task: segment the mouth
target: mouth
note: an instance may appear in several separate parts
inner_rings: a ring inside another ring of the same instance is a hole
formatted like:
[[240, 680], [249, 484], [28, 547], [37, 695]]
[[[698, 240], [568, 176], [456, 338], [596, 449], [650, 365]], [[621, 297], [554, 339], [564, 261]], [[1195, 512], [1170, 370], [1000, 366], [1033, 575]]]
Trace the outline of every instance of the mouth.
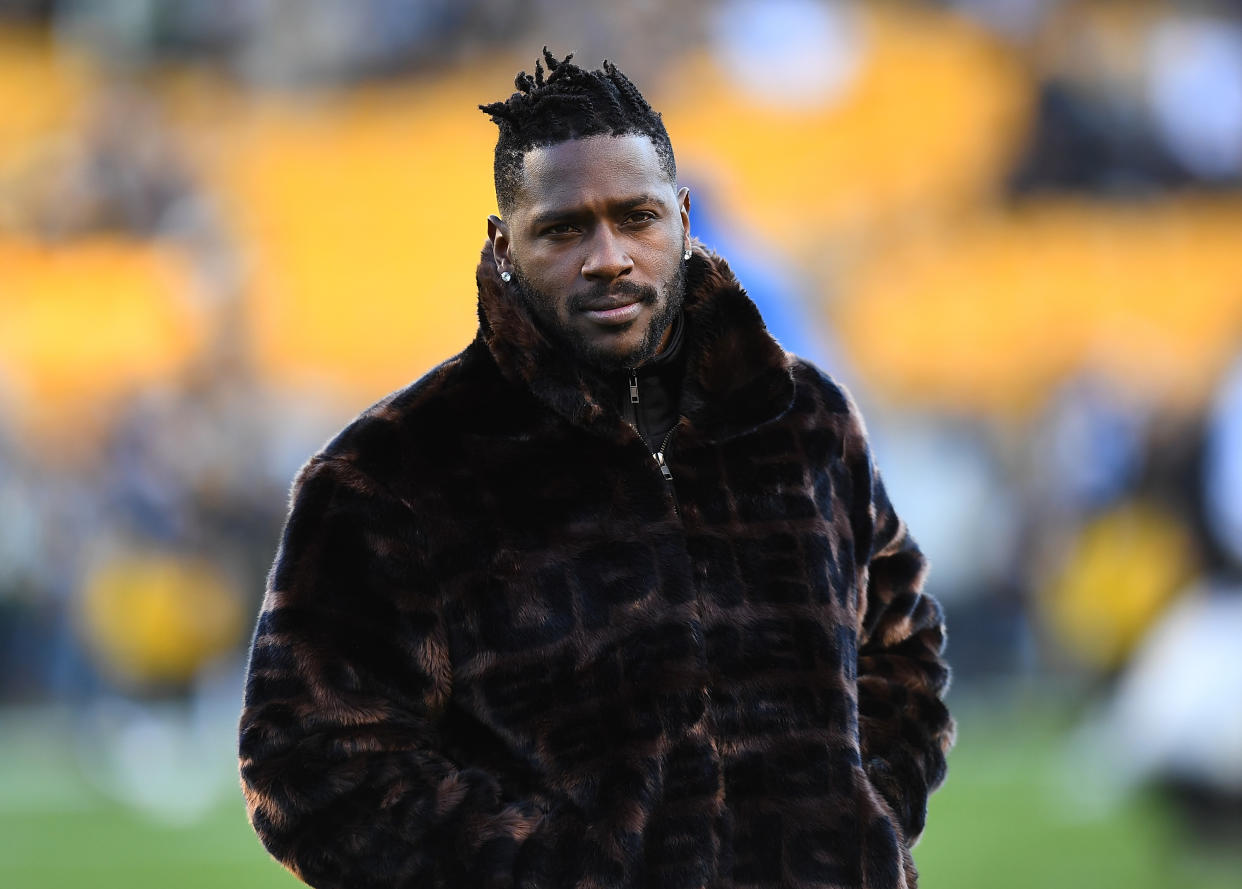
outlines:
[[607, 326], [616, 326], [628, 323], [638, 316], [642, 310], [642, 300], [635, 298], [623, 298], [597, 302], [583, 308], [582, 313], [589, 319], [599, 324]]

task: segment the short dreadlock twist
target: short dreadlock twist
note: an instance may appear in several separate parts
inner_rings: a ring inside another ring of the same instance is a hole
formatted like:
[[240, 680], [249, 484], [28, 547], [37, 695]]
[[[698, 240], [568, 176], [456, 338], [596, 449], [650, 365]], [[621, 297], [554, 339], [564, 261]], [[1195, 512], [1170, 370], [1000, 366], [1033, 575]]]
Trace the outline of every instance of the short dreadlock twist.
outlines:
[[652, 140], [663, 172], [675, 183], [676, 166], [672, 145], [659, 113], [653, 110], [633, 83], [611, 63], [605, 60], [603, 68], [588, 72], [571, 63], [573, 53], [558, 61], [545, 46], [542, 54], [548, 70], [537, 60], [533, 77], [522, 70], [515, 79], [516, 91], [507, 100], [479, 106], [500, 128], [494, 156], [494, 174], [497, 202], [502, 214], [507, 215], [514, 207], [516, 191], [520, 188], [524, 155], [532, 149], [590, 136], [642, 134]]

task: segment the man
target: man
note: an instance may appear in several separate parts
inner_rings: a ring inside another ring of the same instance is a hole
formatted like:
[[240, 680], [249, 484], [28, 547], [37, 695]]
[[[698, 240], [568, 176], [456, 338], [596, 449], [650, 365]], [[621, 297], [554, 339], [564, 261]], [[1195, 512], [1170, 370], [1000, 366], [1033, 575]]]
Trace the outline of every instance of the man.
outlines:
[[464, 351], [363, 414], [302, 469], [254, 641], [241, 726], [241, 774], [252, 823], [270, 852], [311, 886], [692, 889], [708, 887], [914, 887], [910, 849], [923, 828], [927, 795], [943, 778], [953, 727], [941, 700], [947, 684], [940, 608], [919, 589], [926, 564], [891, 507], [871, 462], [861, 419], [845, 393], [816, 369], [780, 349], [723, 260], [689, 239], [689, 192], [677, 189], [674, 156], [662, 120], [615, 66], [588, 72], [545, 52], [547, 71], [519, 75], [513, 97], [483, 108], [500, 127], [494, 168], [499, 208], [477, 271], [479, 335]]

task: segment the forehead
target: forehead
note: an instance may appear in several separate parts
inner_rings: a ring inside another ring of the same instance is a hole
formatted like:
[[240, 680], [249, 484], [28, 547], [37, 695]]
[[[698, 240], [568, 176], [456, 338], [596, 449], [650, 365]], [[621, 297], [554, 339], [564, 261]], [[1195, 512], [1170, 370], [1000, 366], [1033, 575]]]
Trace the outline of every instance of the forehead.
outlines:
[[553, 145], [533, 148], [524, 156], [522, 186], [516, 195], [518, 207], [522, 209], [539, 210], [562, 206], [577, 206], [599, 200], [615, 200], [642, 194], [662, 194], [661, 189], [673, 189], [662, 168], [653, 141], [644, 135], [629, 134], [621, 136], [603, 135], [565, 141]]

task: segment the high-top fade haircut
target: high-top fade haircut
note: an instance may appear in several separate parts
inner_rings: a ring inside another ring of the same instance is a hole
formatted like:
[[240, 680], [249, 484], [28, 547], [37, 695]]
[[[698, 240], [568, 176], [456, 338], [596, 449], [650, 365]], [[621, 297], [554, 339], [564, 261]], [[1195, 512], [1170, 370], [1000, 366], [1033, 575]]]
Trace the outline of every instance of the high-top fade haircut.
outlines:
[[503, 217], [511, 213], [522, 181], [524, 155], [531, 149], [592, 136], [642, 134], [652, 140], [661, 168], [671, 183], [676, 184], [676, 165], [672, 145], [659, 113], [655, 112], [632, 82], [610, 62], [604, 61], [602, 69], [587, 71], [571, 63], [573, 53], [558, 61], [545, 46], [542, 53], [548, 70], [537, 60], [533, 77], [522, 70], [515, 79], [516, 92], [504, 101], [479, 106], [500, 128], [494, 155], [494, 175], [497, 203]]

